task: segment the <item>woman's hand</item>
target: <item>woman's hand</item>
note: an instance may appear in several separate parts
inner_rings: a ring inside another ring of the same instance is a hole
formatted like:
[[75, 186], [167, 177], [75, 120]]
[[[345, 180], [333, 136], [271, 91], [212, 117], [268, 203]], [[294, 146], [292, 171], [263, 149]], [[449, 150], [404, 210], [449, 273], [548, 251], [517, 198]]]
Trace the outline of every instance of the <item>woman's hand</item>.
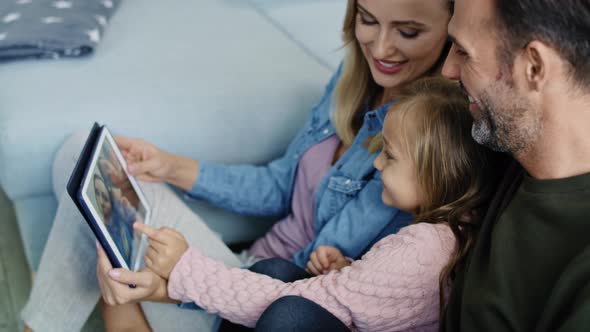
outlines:
[[186, 191], [191, 189], [197, 179], [199, 168], [198, 162], [189, 158], [169, 153], [160, 149], [154, 145], [141, 139], [128, 138], [117, 136], [115, 140], [123, 155], [127, 163], [127, 171], [141, 181], [152, 182], [167, 182], [180, 188]]
[[123, 155], [127, 163], [128, 172], [142, 181], [151, 182], [160, 182], [165, 181], [172, 176], [174, 166], [173, 155], [166, 152], [158, 148], [152, 144], [140, 139], [127, 138], [118, 136], [115, 140]]
[[345, 257], [343, 255], [340, 250], [335, 247], [331, 246], [319, 246], [310, 256], [310, 260], [307, 265], [306, 271], [311, 274], [316, 275], [324, 274], [330, 271], [343, 269], [341, 268], [351, 265], [351, 262]]
[[134, 226], [135, 230], [147, 235], [149, 238], [149, 246], [144, 259], [147, 267], [164, 279], [168, 280], [171, 273], [174, 267], [188, 248], [188, 244], [182, 234], [171, 228], [165, 227], [158, 229], [153, 228], [142, 223], [136, 223]]
[[[152, 271], [148, 269], [144, 269], [138, 272], [134, 272], [124, 269], [113, 269], [106, 255], [98, 242], [96, 243], [98, 256], [97, 269], [97, 276], [103, 299], [109, 305], [118, 305], [143, 301], [170, 302], [176, 302], [168, 297], [167, 288], [167, 282]], [[136, 285], [136, 288], [130, 288], [129, 285]]]

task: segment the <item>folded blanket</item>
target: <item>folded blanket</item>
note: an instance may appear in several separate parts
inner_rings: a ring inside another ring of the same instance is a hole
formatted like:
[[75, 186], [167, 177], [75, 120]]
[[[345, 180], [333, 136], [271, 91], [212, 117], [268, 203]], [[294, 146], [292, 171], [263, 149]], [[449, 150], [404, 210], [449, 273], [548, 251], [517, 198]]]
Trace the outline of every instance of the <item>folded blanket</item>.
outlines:
[[121, 0], [1, 0], [0, 9], [0, 61], [6, 61], [30, 58], [46, 58], [77, 57], [91, 54], [100, 41], [111, 17], [119, 6]]

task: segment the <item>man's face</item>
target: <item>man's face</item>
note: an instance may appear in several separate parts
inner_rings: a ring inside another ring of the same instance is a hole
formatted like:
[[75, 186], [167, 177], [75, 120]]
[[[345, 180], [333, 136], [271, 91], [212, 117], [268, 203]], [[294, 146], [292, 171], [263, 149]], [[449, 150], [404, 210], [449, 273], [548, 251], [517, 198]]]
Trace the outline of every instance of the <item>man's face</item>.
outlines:
[[455, 13], [449, 25], [449, 35], [455, 41], [443, 69], [443, 76], [460, 81], [470, 98], [470, 111], [474, 119], [472, 134], [477, 142], [498, 151], [510, 152], [514, 155], [526, 151], [538, 137], [541, 127], [541, 118], [539, 112], [534, 109], [520, 87], [525, 86], [524, 78], [512, 73], [525, 72], [517, 56], [513, 67], [501, 62], [498, 51], [504, 46], [499, 41], [503, 33], [498, 31], [493, 4], [493, 0], [456, 0], [455, 5]]

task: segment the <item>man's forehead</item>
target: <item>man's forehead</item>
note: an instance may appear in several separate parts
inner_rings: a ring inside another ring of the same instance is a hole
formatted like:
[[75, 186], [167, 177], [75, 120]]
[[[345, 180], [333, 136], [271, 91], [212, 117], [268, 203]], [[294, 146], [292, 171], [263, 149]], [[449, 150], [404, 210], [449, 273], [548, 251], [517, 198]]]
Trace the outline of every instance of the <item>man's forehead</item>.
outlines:
[[457, 43], [461, 44], [474, 42], [474, 40], [485, 36], [489, 36], [492, 27], [490, 25], [493, 15], [493, 2], [496, 0], [455, 0], [455, 8], [453, 16], [448, 26], [448, 33]]

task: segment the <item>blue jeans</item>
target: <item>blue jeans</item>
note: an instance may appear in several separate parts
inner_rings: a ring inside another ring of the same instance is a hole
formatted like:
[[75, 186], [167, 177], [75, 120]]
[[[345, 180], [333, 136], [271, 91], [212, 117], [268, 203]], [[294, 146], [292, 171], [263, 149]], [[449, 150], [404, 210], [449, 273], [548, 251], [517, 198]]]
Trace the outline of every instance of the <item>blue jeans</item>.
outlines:
[[257, 332], [272, 332], [276, 331], [287, 332], [321, 332], [325, 331], [336, 332], [350, 332], [350, 330], [337, 318], [324, 308], [312, 301], [302, 297], [294, 296], [286, 296], [275, 301], [265, 310], [257, 323], [255, 330]]
[[282, 281], [286, 283], [293, 282], [298, 280], [305, 279], [312, 277], [311, 275], [291, 261], [280, 258], [270, 258], [258, 262], [252, 265], [249, 270], [256, 273], [263, 274]]
[[[349, 330], [343, 323], [325, 309], [313, 302], [304, 298], [295, 296], [288, 296], [279, 299], [272, 303], [264, 312], [258, 322], [255, 329], [247, 328], [230, 322], [225, 320], [220, 325], [219, 332], [262, 331], [278, 331], [285, 332], [294, 331], [332, 331], [337, 332], [344, 331], [348, 332]], [[312, 277], [313, 276], [290, 261], [278, 258], [273, 258], [261, 261], [251, 266], [248, 270], [258, 273], [267, 275], [284, 282], [291, 282]]]

